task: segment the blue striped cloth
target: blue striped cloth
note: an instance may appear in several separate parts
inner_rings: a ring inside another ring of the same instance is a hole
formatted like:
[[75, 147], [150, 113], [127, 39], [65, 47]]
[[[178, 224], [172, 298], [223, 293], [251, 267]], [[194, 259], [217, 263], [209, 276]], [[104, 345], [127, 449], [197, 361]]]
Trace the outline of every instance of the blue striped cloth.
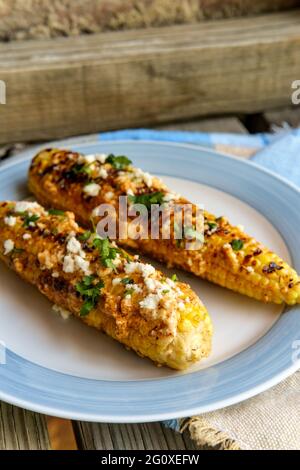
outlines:
[[292, 129], [274, 134], [268, 133], [260, 133], [255, 135], [222, 133], [213, 133], [182, 131], [169, 131], [145, 129], [129, 129], [119, 131], [105, 132], [100, 135], [101, 140], [133, 140], [164, 141], [185, 143], [203, 146], [211, 148], [216, 148], [222, 145], [240, 148], [252, 149], [255, 153], [252, 160], [290, 180], [295, 184], [300, 185], [300, 129]]
[[[213, 133], [182, 131], [165, 131], [145, 129], [131, 129], [103, 133], [99, 136], [101, 140], [137, 140], [178, 142], [192, 144], [212, 148], [216, 148], [223, 145], [228, 147], [237, 148], [243, 148], [251, 150], [255, 153], [251, 158], [252, 160], [266, 168], [275, 172], [297, 185], [300, 186], [300, 129], [286, 129], [274, 134], [268, 133], [260, 133], [255, 135], [222, 133]], [[180, 420], [173, 419], [164, 422], [164, 425], [178, 431], [180, 430]]]

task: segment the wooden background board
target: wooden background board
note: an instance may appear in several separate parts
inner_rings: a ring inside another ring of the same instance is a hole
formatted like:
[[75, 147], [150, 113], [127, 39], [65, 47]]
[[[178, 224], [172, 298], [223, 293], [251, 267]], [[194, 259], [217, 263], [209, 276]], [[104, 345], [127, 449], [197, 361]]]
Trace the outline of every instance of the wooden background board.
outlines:
[[24, 39], [56, 37], [93, 33], [109, 30], [122, 30], [155, 26], [164, 26], [174, 24], [194, 23], [208, 20], [252, 15], [266, 12], [286, 10], [299, 5], [299, 0], [5, 0], [0, 2], [0, 40]]
[[269, 14], [251, 18], [205, 22], [201, 25], [175, 26], [154, 29], [98, 34], [82, 37], [0, 44], [0, 79], [5, 81], [7, 86], [7, 105], [0, 105], [0, 144], [21, 141], [46, 140], [119, 128], [152, 125], [214, 114], [258, 112], [290, 104], [291, 96], [291, 82], [300, 77], [300, 9], [292, 12]]

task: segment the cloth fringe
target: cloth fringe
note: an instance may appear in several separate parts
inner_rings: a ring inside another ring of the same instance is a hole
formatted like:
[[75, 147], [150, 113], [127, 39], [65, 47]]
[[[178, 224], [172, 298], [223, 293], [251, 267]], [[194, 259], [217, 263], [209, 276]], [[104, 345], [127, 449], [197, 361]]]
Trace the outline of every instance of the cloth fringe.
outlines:
[[224, 432], [213, 428], [204, 418], [200, 416], [196, 416], [186, 421], [181, 425], [180, 432], [184, 432], [184, 430], [188, 429], [190, 434], [191, 439], [195, 442], [198, 447], [203, 447], [207, 446], [212, 447], [216, 447], [220, 450], [228, 450], [232, 451], [241, 450], [241, 449], [237, 442]]

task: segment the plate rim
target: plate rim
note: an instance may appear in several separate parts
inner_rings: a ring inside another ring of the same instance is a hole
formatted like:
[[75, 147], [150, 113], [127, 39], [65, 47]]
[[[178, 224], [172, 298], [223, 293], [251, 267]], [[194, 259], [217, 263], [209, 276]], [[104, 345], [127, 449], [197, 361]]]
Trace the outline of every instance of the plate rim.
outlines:
[[[54, 416], [60, 416], [65, 418], [92, 421], [117, 423], [122, 422], [130, 423], [147, 422], [169, 419], [179, 418], [220, 409], [240, 402], [250, 398], [272, 387], [291, 375], [300, 368], [300, 363], [296, 362], [271, 378], [248, 390], [228, 398], [223, 399], [213, 402], [209, 405], [201, 405], [180, 411], [132, 415], [126, 416], [122, 415], [121, 420], [118, 416], [105, 414], [80, 412], [73, 413], [68, 411], [64, 412], [58, 408], [41, 405], [9, 395], [0, 390], [0, 399], [15, 405], [38, 412]], [[61, 145], [66, 148], [70, 148], [78, 146], [82, 147], [88, 147], [94, 145], [104, 145], [129, 143], [132, 145], [140, 144], [155, 145], [170, 147], [178, 147], [191, 149], [201, 152], [210, 153], [216, 156], [221, 156], [247, 166], [255, 167], [257, 171], [264, 173], [274, 178], [300, 195], [300, 189], [294, 184], [270, 170], [262, 167], [254, 162], [233, 156], [202, 146], [191, 144], [145, 140], [134, 140], [130, 139], [103, 141], [101, 140], [80, 142], [78, 137], [77, 141], [62, 140], [35, 146], [23, 151], [19, 154], [8, 159], [0, 164], [0, 170], [7, 170], [20, 163], [29, 160], [35, 152], [42, 148], [46, 148], [52, 145]], [[192, 373], [193, 375], [200, 372], [202, 370]], [[158, 382], [162, 379], [154, 379]], [[26, 360], [20, 357], [22, 361], [26, 361]], [[169, 377], [162, 380], [169, 380]]]

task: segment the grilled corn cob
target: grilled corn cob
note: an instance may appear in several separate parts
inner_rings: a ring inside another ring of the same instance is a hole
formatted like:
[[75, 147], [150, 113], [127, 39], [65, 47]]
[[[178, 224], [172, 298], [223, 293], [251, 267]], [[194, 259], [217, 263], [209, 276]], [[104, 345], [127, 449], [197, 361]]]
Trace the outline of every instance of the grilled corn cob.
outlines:
[[[165, 263], [169, 266], [175, 266], [190, 272], [198, 276], [235, 291], [265, 302], [295, 304], [300, 302], [300, 284], [298, 274], [278, 256], [246, 233], [240, 226], [233, 227], [224, 217], [217, 218], [204, 210], [204, 245], [197, 250], [188, 250], [171, 234], [170, 240], [158, 239], [119, 240], [119, 243], [132, 247]], [[40, 202], [47, 206], [53, 206], [74, 211], [78, 221], [85, 225], [89, 224], [91, 217], [99, 205], [108, 202], [118, 208], [119, 195], [127, 195], [137, 202], [153, 201], [171, 205], [190, 203], [186, 199], [171, 192], [161, 180], [133, 167], [128, 159], [111, 155], [83, 155], [73, 152], [54, 149], [49, 149], [39, 153], [33, 160], [29, 174], [29, 187]]]
[[155, 363], [177, 369], [183, 369], [210, 353], [212, 329], [209, 316], [204, 306], [188, 285], [165, 278], [162, 273], [154, 269], [151, 265], [140, 262], [105, 239], [100, 239], [96, 233], [87, 232], [78, 226], [73, 213], [54, 210], [48, 212], [38, 203], [24, 202], [0, 202], [0, 258], [24, 279], [37, 287], [46, 296], [57, 305], [56, 309], [72, 313], [89, 325], [101, 330], [141, 355], [152, 359]]

